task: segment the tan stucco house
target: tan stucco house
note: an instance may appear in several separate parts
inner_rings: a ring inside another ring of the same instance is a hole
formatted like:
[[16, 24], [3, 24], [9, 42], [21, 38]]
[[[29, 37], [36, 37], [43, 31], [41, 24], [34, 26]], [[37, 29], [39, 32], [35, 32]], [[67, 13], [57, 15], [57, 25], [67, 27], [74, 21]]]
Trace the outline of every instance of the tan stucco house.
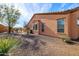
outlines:
[[38, 13], [33, 15], [33, 16], [29, 22], [27, 26], [28, 27], [30, 28], [30, 32], [33, 34], [40, 35], [38, 34], [45, 35], [55, 37], [61, 37], [62, 35], [66, 35], [73, 39], [75, 39], [79, 38], [79, 7], [73, 9], [62, 11], [57, 12], [45, 13]]
[[8, 31], [8, 27], [1, 24], [0, 25], [0, 33], [7, 32]]

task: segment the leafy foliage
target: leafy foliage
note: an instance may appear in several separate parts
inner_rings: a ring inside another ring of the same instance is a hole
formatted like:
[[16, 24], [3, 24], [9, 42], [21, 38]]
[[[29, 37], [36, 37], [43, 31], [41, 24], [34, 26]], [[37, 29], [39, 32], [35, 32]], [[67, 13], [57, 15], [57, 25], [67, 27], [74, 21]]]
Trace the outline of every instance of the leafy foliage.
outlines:
[[11, 48], [19, 44], [21, 42], [16, 39], [11, 37], [2, 37], [4, 38], [0, 38], [0, 55], [6, 55]]
[[21, 15], [18, 9], [15, 9], [14, 6], [1, 5], [0, 6], [0, 19], [1, 21], [4, 20], [7, 22], [9, 30], [9, 34], [11, 31], [11, 27], [12, 29], [15, 24], [17, 20], [18, 18], [19, 20], [20, 15]]

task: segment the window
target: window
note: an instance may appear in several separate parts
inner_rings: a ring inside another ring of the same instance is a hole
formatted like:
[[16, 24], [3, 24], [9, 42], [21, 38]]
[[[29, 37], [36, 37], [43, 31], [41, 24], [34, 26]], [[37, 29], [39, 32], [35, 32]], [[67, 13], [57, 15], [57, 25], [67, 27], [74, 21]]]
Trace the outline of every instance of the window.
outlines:
[[33, 29], [33, 30], [37, 30], [37, 24], [34, 24]]
[[37, 30], [37, 23], [35, 26], [35, 30]]
[[64, 19], [58, 19], [57, 22], [57, 32], [64, 32]]
[[77, 19], [77, 24], [79, 27], [79, 19]]
[[43, 22], [41, 25], [41, 31], [44, 32], [45, 26]]

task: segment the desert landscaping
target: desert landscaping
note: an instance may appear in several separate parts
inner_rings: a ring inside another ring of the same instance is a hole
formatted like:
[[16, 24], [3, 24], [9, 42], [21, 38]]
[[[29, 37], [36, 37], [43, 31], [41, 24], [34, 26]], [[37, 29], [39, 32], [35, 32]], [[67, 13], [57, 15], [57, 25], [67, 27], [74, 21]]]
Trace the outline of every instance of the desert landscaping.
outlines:
[[50, 37], [41, 35], [28, 35], [30, 36], [22, 35], [15, 35], [16, 39], [17, 37], [20, 42], [21, 40], [20, 44], [13, 48], [9, 50], [8, 55], [13, 56], [78, 56], [79, 54], [79, 42], [76, 42], [75, 40], [75, 44], [69, 44], [65, 42], [61, 39], [55, 38]]
[[[18, 5], [10, 4], [1, 4], [0, 7], [0, 56], [79, 56], [79, 27], [78, 29], [79, 25], [79, 5], [78, 3], [78, 7], [76, 7], [61, 11], [60, 10], [55, 12], [53, 12], [54, 10], [55, 9], [57, 10], [59, 7], [60, 9], [59, 5], [64, 5], [62, 4], [56, 4], [54, 5], [58, 5], [58, 7], [55, 7], [54, 9], [50, 8], [47, 7], [50, 4], [46, 4], [45, 4], [41, 10], [41, 8], [34, 8], [33, 6], [37, 6], [36, 5], [39, 7], [39, 6], [42, 7], [42, 4], [27, 4], [26, 3], [22, 5], [24, 7], [20, 8], [16, 6]], [[49, 9], [48, 12], [43, 12], [48, 9], [47, 8], [52, 10], [51, 11], [50, 13]], [[44, 11], [40, 11], [44, 8], [46, 8]], [[40, 10], [36, 12], [33, 12], [37, 10]], [[22, 7], [20, 5], [20, 4], [18, 6]], [[33, 7], [34, 10], [32, 10]], [[33, 11], [32, 12], [32, 13], [29, 12]], [[31, 8], [30, 10], [29, 7]], [[53, 5], [52, 3], [51, 5]], [[46, 5], [48, 5], [46, 6], [45, 5]], [[32, 8], [31, 7], [32, 6]]]

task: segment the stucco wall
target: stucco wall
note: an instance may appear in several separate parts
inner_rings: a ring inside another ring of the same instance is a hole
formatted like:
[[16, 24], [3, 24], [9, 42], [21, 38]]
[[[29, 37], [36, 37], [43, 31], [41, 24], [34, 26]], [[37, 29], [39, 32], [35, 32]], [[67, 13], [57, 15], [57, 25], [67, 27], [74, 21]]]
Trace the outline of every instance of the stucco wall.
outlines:
[[[43, 32], [40, 31], [40, 34], [49, 35], [49, 36], [55, 36], [55, 37], [59, 37], [61, 35], [61, 33], [59, 33], [57, 32], [57, 20], [61, 18], [64, 18], [65, 26], [64, 26], [64, 34], [68, 35], [68, 17], [69, 15], [68, 14], [61, 14], [61, 15], [60, 14], [56, 14], [56, 15], [39, 15], [38, 17], [42, 18], [42, 16], [46, 18], [44, 20], [42, 19], [41, 22], [45, 23], [45, 31]], [[63, 34], [63, 33], [62, 34]]]
[[[41, 32], [39, 33], [41, 34], [52, 36], [56, 36], [55, 37], [60, 35], [61, 34], [57, 32], [57, 19], [64, 18], [65, 24], [64, 28], [65, 26], [64, 30], [64, 34], [67, 34], [68, 36], [68, 16], [70, 15], [66, 14], [60, 14], [62, 15], [58, 14], [53, 14], [55, 15], [35, 15], [34, 17], [29, 24], [29, 26], [32, 30], [33, 26], [33, 24], [37, 23], [38, 21], [35, 20], [40, 20], [41, 22], [45, 24], [45, 31], [43, 33], [41, 30], [37, 32]], [[39, 29], [39, 26], [38, 27]], [[35, 31], [34, 30], [34, 32], [35, 32]]]
[[[70, 36], [70, 37], [75, 39], [79, 37], [79, 26], [77, 26], [77, 18], [79, 18], [79, 11], [74, 11], [76, 12], [64, 14], [40, 14], [34, 15], [28, 25], [28, 28], [29, 26], [32, 30], [33, 28], [33, 26], [36, 22], [38, 25], [38, 30], [36, 31], [34, 31], [34, 35], [36, 33], [50, 36], [60, 37], [61, 35], [62, 34], [66, 34], [64, 35]], [[61, 33], [57, 32], [57, 20], [61, 18], [63, 18], [65, 23], [64, 24], [64, 33]], [[39, 28], [40, 29], [42, 28], [39, 26], [42, 22], [43, 23], [45, 24], [45, 30], [43, 33], [41, 30], [39, 32]], [[39, 19], [41, 23], [38, 22]]]
[[70, 14], [69, 21], [69, 36], [75, 39], [79, 37], [79, 26], [77, 24], [77, 20], [79, 17], [79, 11], [77, 11], [75, 12]]
[[5, 32], [7, 32], [7, 27], [0, 24], [0, 33]]

